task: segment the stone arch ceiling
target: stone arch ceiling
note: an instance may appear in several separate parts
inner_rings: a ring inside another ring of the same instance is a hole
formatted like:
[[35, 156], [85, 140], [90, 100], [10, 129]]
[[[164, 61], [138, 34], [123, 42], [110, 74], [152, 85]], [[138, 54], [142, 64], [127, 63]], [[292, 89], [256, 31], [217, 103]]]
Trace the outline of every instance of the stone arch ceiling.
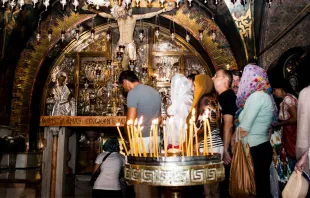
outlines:
[[[33, 39], [32, 44], [34, 49], [25, 49], [22, 53], [16, 68], [13, 90], [13, 96], [11, 104], [11, 110], [10, 124], [18, 133], [27, 134], [29, 129], [30, 112], [29, 112], [34, 83], [39, 70], [45, 58], [58, 41], [59, 41], [62, 29], [68, 29], [76, 27], [76, 25], [88, 20], [95, 16], [94, 14], [82, 14], [82, 15], [71, 13], [70, 16], [65, 16], [64, 19], [57, 19], [57, 25], [53, 26], [53, 37], [50, 43], [45, 36], [38, 42]], [[182, 26], [187, 27], [189, 32], [198, 40], [198, 29], [204, 29], [204, 38], [202, 42], [202, 46], [212, 59], [212, 63], [216, 69], [222, 67], [226, 68], [228, 65], [233, 68], [237, 67], [236, 61], [233, 55], [229, 45], [224, 35], [220, 30], [220, 29], [204, 12], [200, 12], [196, 7], [191, 8], [191, 12], [188, 11], [187, 6], [183, 5], [173, 17], [166, 15], [162, 15], [165, 17], [172, 20]], [[212, 42], [211, 36], [209, 31], [211, 27], [217, 29], [217, 42]], [[47, 35], [47, 27], [48, 21], [45, 21], [42, 25], [42, 35], [46, 35]]]

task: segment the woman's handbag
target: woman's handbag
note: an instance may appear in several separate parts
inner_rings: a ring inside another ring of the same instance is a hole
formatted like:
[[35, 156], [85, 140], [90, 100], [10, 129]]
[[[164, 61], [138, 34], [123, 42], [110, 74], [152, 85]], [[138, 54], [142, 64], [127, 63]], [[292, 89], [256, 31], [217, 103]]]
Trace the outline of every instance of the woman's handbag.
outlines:
[[255, 196], [256, 194], [255, 175], [254, 171], [254, 167], [251, 155], [250, 154], [250, 147], [248, 143], [244, 146], [241, 140], [240, 134], [240, 130], [241, 129], [237, 128], [236, 135], [236, 144], [234, 148], [234, 151], [231, 166], [230, 172], [229, 189], [230, 195], [233, 197], [242, 197]]
[[111, 152], [107, 154], [106, 155], [103, 159], [102, 162], [95, 172], [93, 173], [90, 181], [89, 182], [90, 185], [93, 186], [96, 180], [100, 174], [100, 168], [102, 164], [106, 159], [112, 152]]

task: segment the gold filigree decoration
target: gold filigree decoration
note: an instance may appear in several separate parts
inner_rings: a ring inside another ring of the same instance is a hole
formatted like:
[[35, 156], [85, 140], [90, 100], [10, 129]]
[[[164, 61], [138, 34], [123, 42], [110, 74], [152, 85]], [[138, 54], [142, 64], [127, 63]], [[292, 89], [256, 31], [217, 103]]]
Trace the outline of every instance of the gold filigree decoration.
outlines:
[[208, 26], [203, 33], [203, 38], [204, 38], [201, 42], [201, 44], [205, 50], [209, 55], [212, 62], [216, 70], [220, 68], [227, 68], [227, 64], [231, 68], [237, 68], [237, 64], [230, 47], [226, 48], [220, 47], [218, 43], [212, 41], [212, 37], [208, 33], [211, 27], [216, 29], [217, 39], [220, 39], [223, 44], [229, 46], [228, 42], [224, 35], [219, 28], [204, 12], [192, 14], [186, 9], [190, 9], [185, 5], [183, 6], [179, 8], [175, 15], [171, 16], [172, 15], [162, 15], [165, 17], [179, 24], [180, 26], [188, 28], [187, 31], [191, 33], [199, 41], [199, 30], [203, 28], [203, 22], [201, 22], [201, 19], [207, 20]]
[[[249, 7], [244, 15], [238, 18], [233, 14], [232, 15], [238, 30], [243, 43], [246, 55], [246, 60], [248, 60], [248, 51], [247, 46], [245, 42], [245, 39], [249, 39], [252, 40], [253, 38], [252, 26], [253, 22], [252, 17], [252, 11], [251, 6], [249, 6]], [[252, 5], [251, 4], [251, 1], [249, 1], [249, 5]]]
[[[11, 104], [11, 114], [10, 125], [12, 126], [15, 133], [24, 134], [28, 134], [29, 128], [29, 122], [30, 114], [29, 112], [35, 79], [41, 65], [48, 54], [55, 44], [60, 40], [61, 34], [62, 29], [68, 30], [69, 29], [76, 26], [78, 24], [95, 16], [94, 14], [87, 15], [83, 15], [75, 14], [73, 11], [69, 16], [65, 16], [63, 19], [57, 18], [57, 26], [51, 27], [53, 34], [52, 40], [49, 42], [47, 37], [43, 37], [40, 41], [33, 44], [33, 49], [27, 49], [23, 51], [16, 68], [13, 90], [13, 96]], [[41, 32], [42, 35], [47, 35], [47, 29], [43, 29]], [[49, 23], [48, 19], [42, 25]]]

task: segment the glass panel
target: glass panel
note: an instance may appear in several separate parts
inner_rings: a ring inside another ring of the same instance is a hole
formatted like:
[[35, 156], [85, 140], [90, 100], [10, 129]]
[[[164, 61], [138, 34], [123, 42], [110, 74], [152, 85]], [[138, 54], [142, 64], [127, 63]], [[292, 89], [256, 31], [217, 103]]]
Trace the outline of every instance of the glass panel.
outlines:
[[204, 73], [206, 73], [204, 68], [203, 67], [201, 63], [198, 59], [197, 57], [193, 56], [185, 56], [184, 59], [184, 70], [185, 68], [184, 72], [185, 76], [187, 76], [192, 73], [206, 74]]
[[173, 75], [177, 73], [180, 73], [180, 61], [181, 55], [178, 55], [174, 56], [154, 56], [153, 59], [153, 68], [154, 74], [152, 75], [156, 74], [157, 79], [157, 83], [167, 82], [169, 83]]
[[184, 47], [184, 45], [175, 39], [174, 41], [171, 40], [170, 35], [163, 34], [161, 31], [159, 35], [155, 40], [155, 42], [153, 46], [153, 51], [162, 52], [189, 52], [189, 50], [188, 49]]

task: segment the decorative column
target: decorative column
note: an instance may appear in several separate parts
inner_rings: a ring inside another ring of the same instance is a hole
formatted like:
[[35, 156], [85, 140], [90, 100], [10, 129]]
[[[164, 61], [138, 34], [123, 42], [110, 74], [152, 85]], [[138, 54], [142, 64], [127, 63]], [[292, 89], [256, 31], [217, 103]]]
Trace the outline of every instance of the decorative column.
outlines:
[[56, 181], [56, 177], [57, 159], [57, 147], [58, 143], [59, 127], [51, 127], [50, 130], [52, 132], [53, 138], [52, 156], [51, 179], [50, 194], [50, 198], [55, 198]]

